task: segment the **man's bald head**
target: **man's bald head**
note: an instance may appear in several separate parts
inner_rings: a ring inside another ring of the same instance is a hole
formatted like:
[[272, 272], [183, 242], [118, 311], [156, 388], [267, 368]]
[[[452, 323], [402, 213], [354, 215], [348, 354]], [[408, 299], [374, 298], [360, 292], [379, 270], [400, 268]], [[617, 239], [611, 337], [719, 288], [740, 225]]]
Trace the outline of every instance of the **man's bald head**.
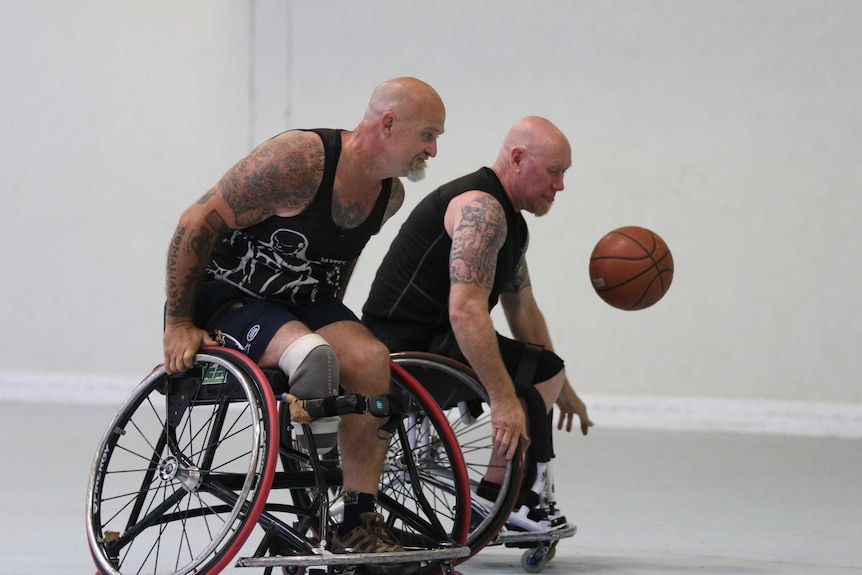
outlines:
[[445, 118], [445, 110], [442, 100], [437, 92], [428, 84], [418, 79], [410, 77], [399, 77], [382, 82], [373, 91], [365, 113], [365, 120], [373, 121], [389, 111], [393, 112], [398, 119], [414, 119], [429, 115], [441, 115]]
[[539, 116], [528, 116], [519, 120], [511, 127], [504, 140], [501, 153], [508, 155], [517, 147], [522, 149], [529, 154], [544, 154], [561, 151], [570, 155], [571, 149], [568, 140], [561, 130], [548, 120]]

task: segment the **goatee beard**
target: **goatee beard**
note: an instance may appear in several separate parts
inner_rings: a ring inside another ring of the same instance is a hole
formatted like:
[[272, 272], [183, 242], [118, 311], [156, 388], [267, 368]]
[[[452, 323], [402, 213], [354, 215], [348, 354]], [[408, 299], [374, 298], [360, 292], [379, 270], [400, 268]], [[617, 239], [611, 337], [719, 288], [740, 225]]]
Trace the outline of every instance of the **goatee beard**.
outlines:
[[537, 217], [541, 217], [545, 215], [550, 211], [553, 204], [549, 203], [543, 203], [532, 213]]
[[425, 178], [425, 172], [426, 164], [425, 160], [421, 158], [417, 158], [411, 165], [406, 177], [409, 181], [413, 182], [417, 182]]

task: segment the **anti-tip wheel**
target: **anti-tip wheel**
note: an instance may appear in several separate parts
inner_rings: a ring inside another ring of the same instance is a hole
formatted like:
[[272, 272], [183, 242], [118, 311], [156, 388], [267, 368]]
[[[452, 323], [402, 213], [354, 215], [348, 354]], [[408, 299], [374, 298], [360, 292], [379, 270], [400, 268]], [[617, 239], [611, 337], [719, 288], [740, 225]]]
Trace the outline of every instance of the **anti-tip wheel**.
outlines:
[[523, 553], [521, 560], [521, 565], [524, 571], [528, 573], [538, 573], [544, 570], [547, 563], [550, 558], [549, 554], [540, 554], [536, 552], [538, 550], [528, 550]]

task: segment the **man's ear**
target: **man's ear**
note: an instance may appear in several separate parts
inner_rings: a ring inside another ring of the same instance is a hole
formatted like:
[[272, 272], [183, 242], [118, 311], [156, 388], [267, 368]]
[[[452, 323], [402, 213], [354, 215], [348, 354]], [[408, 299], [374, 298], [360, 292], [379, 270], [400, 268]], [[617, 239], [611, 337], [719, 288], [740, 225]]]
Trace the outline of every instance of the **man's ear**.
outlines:
[[522, 162], [525, 157], [525, 152], [524, 147], [516, 146], [512, 148], [510, 155], [510, 162], [512, 166], [513, 171], [518, 172], [520, 171]]
[[394, 124], [395, 119], [395, 115], [392, 111], [388, 111], [383, 114], [381, 119], [381, 123], [383, 128], [384, 135], [388, 138], [391, 134], [392, 128]]

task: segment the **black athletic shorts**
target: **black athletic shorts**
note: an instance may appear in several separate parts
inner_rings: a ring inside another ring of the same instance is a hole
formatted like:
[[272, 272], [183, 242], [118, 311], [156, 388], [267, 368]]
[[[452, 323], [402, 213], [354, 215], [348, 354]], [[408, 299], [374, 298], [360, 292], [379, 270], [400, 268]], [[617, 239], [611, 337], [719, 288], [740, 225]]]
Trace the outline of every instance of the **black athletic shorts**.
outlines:
[[212, 333], [220, 331], [234, 338], [252, 360], [259, 361], [267, 346], [278, 330], [285, 324], [291, 321], [299, 321], [313, 331], [339, 321], [359, 321], [356, 315], [339, 300], [334, 300], [306, 305], [294, 305], [287, 302], [252, 298], [234, 286], [220, 281], [210, 281], [202, 283], [199, 293], [195, 316], [195, 324]]
[[[431, 332], [424, 326], [410, 324], [373, 320], [366, 316], [363, 321], [370, 331], [388, 347], [391, 352], [405, 351], [421, 351], [435, 353], [446, 356], [466, 364], [469, 364], [460, 349], [451, 329], [446, 331]], [[527, 344], [496, 333], [498, 343], [503, 360], [508, 372], [515, 378]], [[533, 385], [546, 381], [561, 372], [564, 367], [564, 360], [550, 350], [541, 349], [532, 381]]]
[[[498, 333], [496, 335], [503, 362], [509, 374], [515, 379], [518, 372], [519, 366], [527, 344], [504, 336]], [[541, 349], [531, 383], [535, 385], [546, 381], [561, 372], [564, 367], [564, 361], [555, 353], [546, 349]], [[468, 363], [457, 344], [454, 334], [450, 331], [432, 343], [432, 352], [441, 354], [464, 363]]]

